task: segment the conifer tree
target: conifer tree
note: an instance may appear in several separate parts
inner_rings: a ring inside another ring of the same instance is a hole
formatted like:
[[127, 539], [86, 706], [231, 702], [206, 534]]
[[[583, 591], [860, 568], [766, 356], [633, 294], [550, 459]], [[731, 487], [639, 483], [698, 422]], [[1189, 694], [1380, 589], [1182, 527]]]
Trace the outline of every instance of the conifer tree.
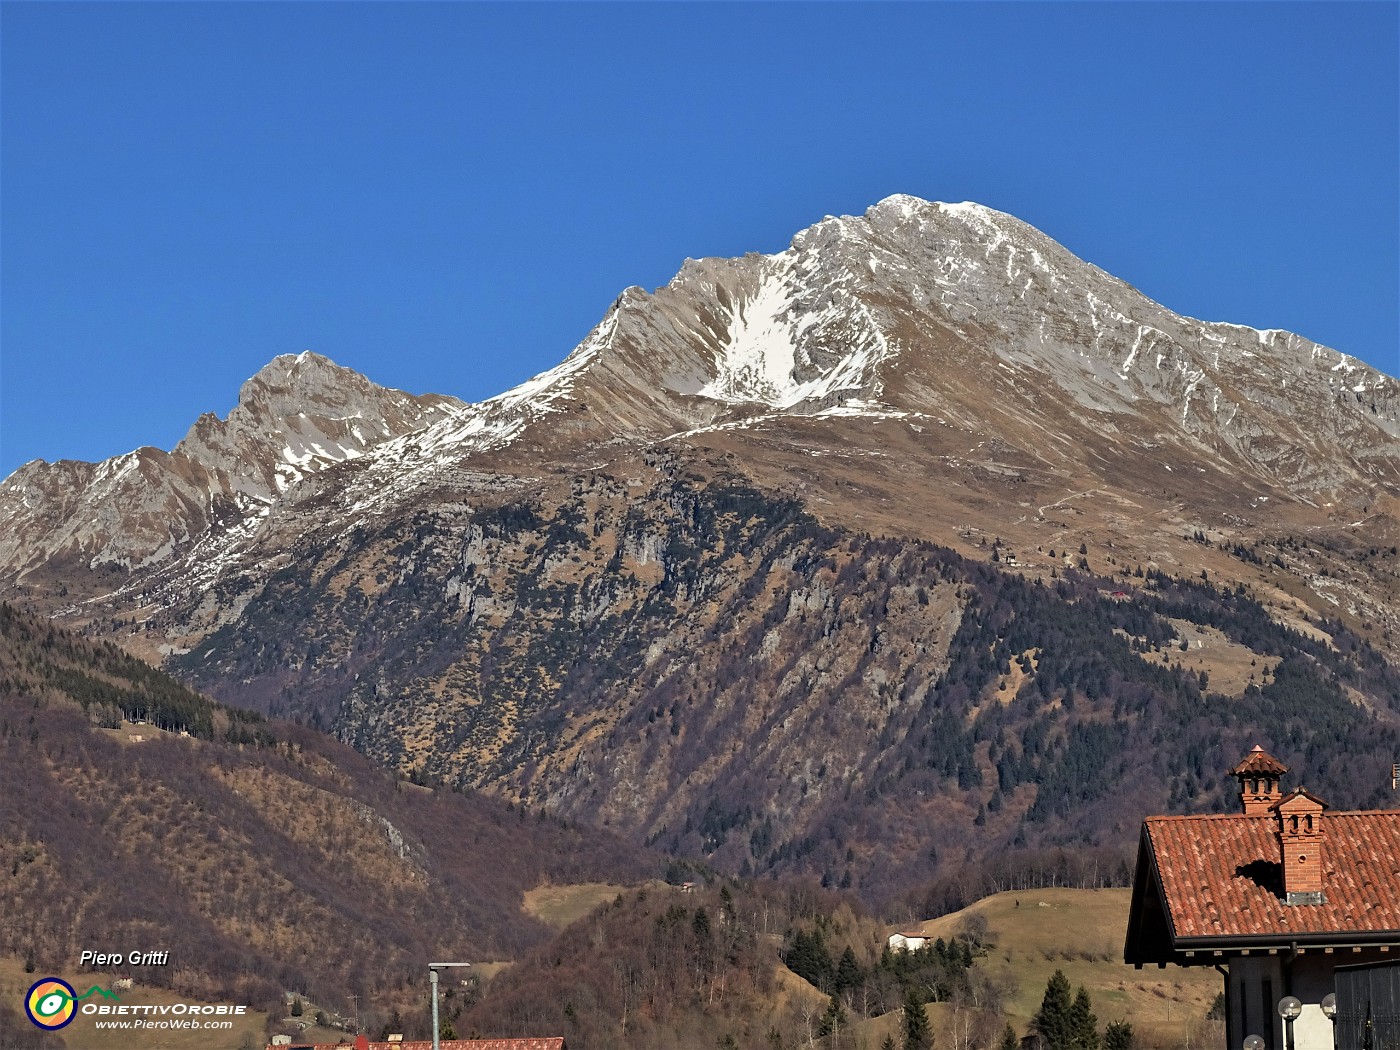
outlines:
[[1041, 1006], [1034, 1019], [1034, 1027], [1044, 1041], [1048, 1050], [1074, 1050], [1074, 1036], [1071, 1019], [1072, 1004], [1070, 984], [1063, 972], [1057, 969], [1048, 982]]
[[1070, 1010], [1071, 1047], [1075, 1050], [1099, 1050], [1100, 1041], [1097, 1029], [1097, 1019], [1092, 1010], [1090, 998], [1085, 988], [1081, 985], [1078, 990]]
[[1103, 1040], [1103, 1050], [1133, 1050], [1135, 1044], [1132, 1025], [1125, 1021], [1117, 1021], [1108, 1023], [1104, 1031]]
[[839, 996], [833, 992], [830, 996], [827, 1009], [820, 1023], [820, 1034], [824, 1036], [833, 1034], [845, 1025], [846, 1016]]
[[831, 990], [834, 972], [834, 966], [818, 930], [809, 934], [799, 931], [794, 940], [794, 944], [787, 962], [789, 968], [826, 993]]
[[998, 1046], [998, 1050], [1019, 1050], [1019, 1042], [1014, 1029], [1010, 1023], [1006, 1023]]
[[905, 1037], [904, 1050], [932, 1050], [933, 1038], [922, 998], [918, 994], [912, 985], [906, 993], [904, 1004], [904, 1031]]
[[834, 987], [837, 992], [844, 992], [860, 986], [864, 980], [864, 974], [851, 947], [847, 946], [838, 963], [834, 980]]

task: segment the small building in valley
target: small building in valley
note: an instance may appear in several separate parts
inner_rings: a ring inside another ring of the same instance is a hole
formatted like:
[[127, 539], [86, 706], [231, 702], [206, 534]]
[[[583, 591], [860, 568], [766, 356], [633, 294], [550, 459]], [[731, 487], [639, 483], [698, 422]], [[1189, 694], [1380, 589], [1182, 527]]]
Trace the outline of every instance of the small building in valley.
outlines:
[[[1148, 817], [1142, 828], [1125, 948], [1125, 961], [1139, 968], [1147, 964], [1215, 967], [1224, 977], [1228, 1050], [1238, 1050], [1250, 1034], [1260, 1036], [1267, 1050], [1372, 1050], [1400, 1045], [1400, 810], [1332, 812], [1324, 801], [1300, 786], [1285, 795], [1279, 784], [1289, 769], [1258, 746], [1230, 772], [1240, 783], [1241, 812], [1223, 815]], [[1301, 1002], [1291, 1041], [1278, 1004], [1289, 996]]]
[[897, 932], [888, 937], [888, 947], [895, 952], [900, 950], [913, 952], [922, 949], [929, 939], [920, 932]]

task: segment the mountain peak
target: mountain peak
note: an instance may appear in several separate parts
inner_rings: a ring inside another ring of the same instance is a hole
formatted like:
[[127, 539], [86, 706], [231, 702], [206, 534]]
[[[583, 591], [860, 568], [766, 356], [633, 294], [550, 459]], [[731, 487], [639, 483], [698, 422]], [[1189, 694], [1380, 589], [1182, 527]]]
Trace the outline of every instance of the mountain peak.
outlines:
[[305, 350], [297, 354], [282, 354], [275, 357], [244, 382], [240, 389], [239, 402], [243, 404], [267, 397], [272, 392], [297, 398], [308, 398], [316, 400], [343, 398], [351, 400], [369, 389], [382, 389], [359, 373], [311, 350]]
[[460, 408], [461, 401], [440, 395], [417, 396], [382, 386], [318, 353], [278, 355], [241, 386], [238, 402], [224, 419], [210, 411], [201, 415], [171, 453], [146, 448], [98, 463], [31, 464], [9, 480], [0, 495], [0, 519], [7, 519], [12, 536], [0, 545], [0, 561], [17, 566], [74, 552], [93, 567], [110, 562], [130, 567], [162, 562], [215, 524], [238, 519], [254, 522], [303, 478], [363, 454], [388, 440], [417, 431]]
[[1000, 218], [1004, 219], [1013, 217], [977, 202], [965, 201], [957, 203], [927, 200], [910, 194], [896, 193], [883, 198], [867, 209], [866, 217], [876, 214], [897, 213], [907, 217], [911, 217], [941, 213], [962, 216], [974, 216], [986, 219]]
[[310, 350], [277, 356], [241, 386], [237, 405], [224, 420], [210, 413], [201, 416], [175, 450], [210, 468], [234, 476], [236, 490], [261, 500], [274, 497], [303, 476], [341, 460], [356, 458], [373, 445], [424, 427], [462, 404], [455, 399], [438, 395], [417, 396], [379, 385], [357, 372]]
[[[1250, 329], [1208, 325], [1177, 315], [1010, 214], [970, 201], [946, 204], [898, 192], [855, 215], [829, 216], [796, 234], [787, 250], [772, 255], [687, 259], [671, 282], [653, 292], [626, 289], [590, 336], [559, 365], [445, 423], [425, 448], [465, 453], [512, 444], [547, 415], [543, 441], [585, 432], [605, 440], [631, 435], [664, 435], [748, 424], [768, 412], [956, 416], [1019, 427], [1060, 399], [1078, 427], [1113, 417], [1125, 422], [1153, 415], [1151, 443], [1185, 429], [1193, 442], [1224, 443], [1255, 460], [1259, 435], [1275, 433], [1277, 420], [1257, 418], [1261, 402], [1275, 406], [1280, 374], [1289, 373], [1287, 401], [1306, 397], [1330, 434], [1334, 419], [1324, 407], [1351, 361], [1296, 336], [1262, 337]], [[1365, 426], [1393, 427], [1392, 412], [1380, 403]], [[1350, 387], [1384, 387], [1384, 377], [1348, 374]], [[1005, 386], [1017, 374], [1037, 381]], [[1041, 420], [1054, 431], [1069, 422]]]
[[883, 198], [870, 206], [860, 215], [827, 216], [811, 228], [821, 227], [827, 223], [888, 225], [891, 219], [904, 222], [910, 221], [937, 222], [944, 217], [985, 225], [1033, 228], [1013, 215], [973, 201], [952, 202], [932, 201], [910, 194], [896, 193]]

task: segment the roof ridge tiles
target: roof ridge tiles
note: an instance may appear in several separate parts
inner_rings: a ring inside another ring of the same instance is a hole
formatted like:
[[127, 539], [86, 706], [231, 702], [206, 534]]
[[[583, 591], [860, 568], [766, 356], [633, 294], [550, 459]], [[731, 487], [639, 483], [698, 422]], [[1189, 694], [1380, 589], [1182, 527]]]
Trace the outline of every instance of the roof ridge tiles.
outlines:
[[1274, 817], [1266, 813], [1254, 814], [1232, 813], [1212, 814], [1186, 814], [1156, 815], [1144, 818], [1145, 822], [1186, 822], [1208, 820], [1274, 820]]
[[[1253, 814], [1233, 813], [1178, 814], [1156, 815], [1144, 818], [1145, 822], [1181, 822], [1211, 820], [1263, 820], [1276, 821], [1276, 814], [1267, 812]], [[1326, 818], [1329, 821], [1344, 817], [1400, 816], [1400, 808], [1395, 809], [1339, 810], [1328, 810]]]

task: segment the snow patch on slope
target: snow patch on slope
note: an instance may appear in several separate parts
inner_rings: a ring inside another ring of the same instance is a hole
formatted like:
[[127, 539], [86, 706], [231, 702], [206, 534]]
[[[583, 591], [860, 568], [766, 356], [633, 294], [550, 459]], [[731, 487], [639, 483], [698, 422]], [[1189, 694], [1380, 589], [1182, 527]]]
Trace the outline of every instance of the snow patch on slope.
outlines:
[[765, 278], [754, 293], [738, 302], [732, 310], [713, 379], [698, 390], [700, 396], [730, 404], [757, 403], [780, 409], [826, 404], [844, 392], [848, 397], [858, 392], [877, 398], [882, 391], [877, 367], [892, 355], [892, 348], [867, 306], [847, 289], [839, 276], [815, 274], [794, 248], [770, 259], [778, 265], [778, 272]]
[[768, 281], [763, 283], [754, 299], [737, 304], [730, 321], [727, 342], [714, 379], [699, 390], [701, 396], [728, 402], [756, 401], [772, 404], [782, 403], [797, 384], [794, 378], [796, 333], [785, 315], [791, 307], [784, 282]]

